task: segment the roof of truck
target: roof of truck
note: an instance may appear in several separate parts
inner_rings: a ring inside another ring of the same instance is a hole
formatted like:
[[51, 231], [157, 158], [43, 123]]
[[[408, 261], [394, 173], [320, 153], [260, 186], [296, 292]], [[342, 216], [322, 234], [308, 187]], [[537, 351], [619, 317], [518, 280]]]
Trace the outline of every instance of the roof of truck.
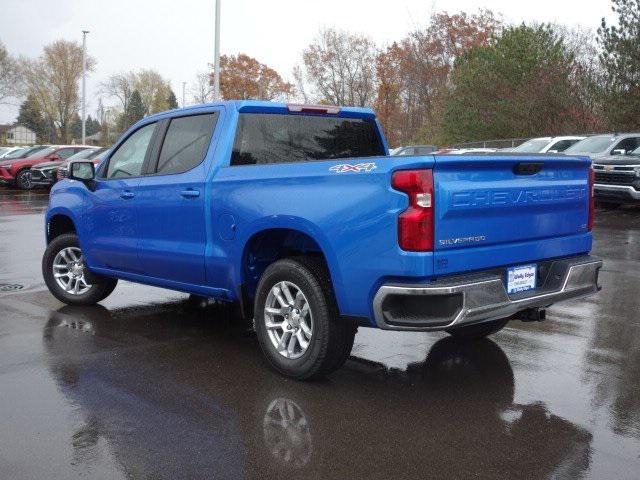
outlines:
[[[221, 106], [234, 108], [238, 111], [246, 112], [265, 113], [302, 113], [331, 114], [339, 116], [374, 117], [375, 113], [372, 109], [360, 107], [350, 107], [327, 105], [319, 105], [287, 103], [258, 100], [227, 100], [225, 101], [189, 106], [158, 113], [144, 118], [146, 120], [168, 116], [174, 116], [177, 112], [194, 113], [215, 106]], [[322, 112], [323, 109], [328, 111]]]

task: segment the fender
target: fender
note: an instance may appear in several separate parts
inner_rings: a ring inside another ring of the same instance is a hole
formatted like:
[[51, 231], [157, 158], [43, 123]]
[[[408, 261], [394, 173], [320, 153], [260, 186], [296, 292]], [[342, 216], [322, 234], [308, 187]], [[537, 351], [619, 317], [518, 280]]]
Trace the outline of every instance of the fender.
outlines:
[[243, 253], [249, 239], [261, 231], [280, 228], [298, 231], [307, 235], [316, 241], [326, 259], [340, 311], [347, 301], [346, 294], [348, 293], [343, 287], [343, 281], [338, 261], [331, 243], [320, 228], [312, 222], [301, 217], [285, 215], [277, 215], [275, 216], [263, 217], [252, 222], [248, 225], [240, 229], [237, 243], [238, 249], [235, 254], [236, 260], [232, 274], [233, 281], [237, 287], [242, 284], [242, 271]]

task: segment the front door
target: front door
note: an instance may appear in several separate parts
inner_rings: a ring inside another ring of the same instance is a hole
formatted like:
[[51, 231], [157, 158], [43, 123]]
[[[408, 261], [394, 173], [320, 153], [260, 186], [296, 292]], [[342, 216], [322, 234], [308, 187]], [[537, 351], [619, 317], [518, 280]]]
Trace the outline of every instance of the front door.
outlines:
[[164, 135], [157, 157], [149, 175], [142, 178], [139, 185], [138, 212], [141, 235], [140, 254], [141, 267], [145, 275], [187, 284], [205, 285], [205, 251], [207, 239], [205, 213], [205, 182], [209, 162], [205, 162], [219, 113], [215, 111], [203, 114], [175, 117], [162, 127]]
[[157, 124], [153, 123], [141, 127], [130, 135], [108, 158], [106, 168], [101, 169], [101, 176], [96, 179], [94, 191], [88, 193], [88, 204], [86, 224], [91, 241], [85, 247], [87, 259], [90, 266], [132, 273], [141, 273], [138, 251], [140, 236], [140, 228], [137, 207], [137, 193], [145, 162], [148, 157], [151, 143]]

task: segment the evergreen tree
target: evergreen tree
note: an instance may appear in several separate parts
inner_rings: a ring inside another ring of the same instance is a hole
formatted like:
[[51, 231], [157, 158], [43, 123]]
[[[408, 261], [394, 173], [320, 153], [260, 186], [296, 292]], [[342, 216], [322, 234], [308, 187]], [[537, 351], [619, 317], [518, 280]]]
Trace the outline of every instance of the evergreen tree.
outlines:
[[122, 132], [127, 129], [132, 125], [145, 116], [145, 108], [140, 94], [138, 90], [134, 90], [131, 95], [127, 109], [121, 116], [118, 123]]
[[166, 101], [167, 101], [168, 109], [173, 109], [178, 108], [178, 104], [177, 99], [175, 94], [171, 88], [169, 88], [169, 92]]
[[24, 126], [32, 130], [36, 135], [38, 140], [42, 141], [47, 139], [47, 125], [41, 109], [37, 101], [33, 95], [29, 94], [26, 99], [21, 105], [16, 123]]
[[82, 122], [80, 117], [76, 112], [72, 118], [69, 129], [71, 134], [72, 139], [76, 139], [77, 140], [81, 139], [82, 133]]
[[581, 113], [580, 103], [575, 94], [570, 81], [575, 63], [573, 55], [553, 28], [547, 25], [533, 26], [522, 25], [508, 28], [491, 45], [484, 47], [474, 47], [457, 59], [451, 77], [452, 86], [445, 101], [439, 141], [446, 144], [469, 140], [533, 136], [565, 133], [573, 130]]
[[618, 25], [607, 25], [606, 20], [602, 19], [601, 26], [598, 30], [598, 40], [602, 47], [601, 62], [605, 71], [606, 95], [604, 103], [608, 118], [614, 130], [637, 130], [640, 126], [640, 60], [640, 0], [612, 0], [612, 10], [618, 17]]

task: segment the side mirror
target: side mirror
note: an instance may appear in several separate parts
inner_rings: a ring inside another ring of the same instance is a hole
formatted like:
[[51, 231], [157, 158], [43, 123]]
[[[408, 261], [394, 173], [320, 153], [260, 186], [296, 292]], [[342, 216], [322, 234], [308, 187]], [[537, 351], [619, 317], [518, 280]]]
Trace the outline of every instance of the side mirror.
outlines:
[[79, 181], [83, 183], [92, 191], [94, 187], [95, 171], [95, 167], [93, 163], [89, 161], [78, 161], [76, 162], [71, 162], [69, 165], [69, 172], [68, 177], [69, 179]]
[[612, 155], [624, 155], [626, 154], [626, 150], [622, 149], [615, 149], [612, 151]]

